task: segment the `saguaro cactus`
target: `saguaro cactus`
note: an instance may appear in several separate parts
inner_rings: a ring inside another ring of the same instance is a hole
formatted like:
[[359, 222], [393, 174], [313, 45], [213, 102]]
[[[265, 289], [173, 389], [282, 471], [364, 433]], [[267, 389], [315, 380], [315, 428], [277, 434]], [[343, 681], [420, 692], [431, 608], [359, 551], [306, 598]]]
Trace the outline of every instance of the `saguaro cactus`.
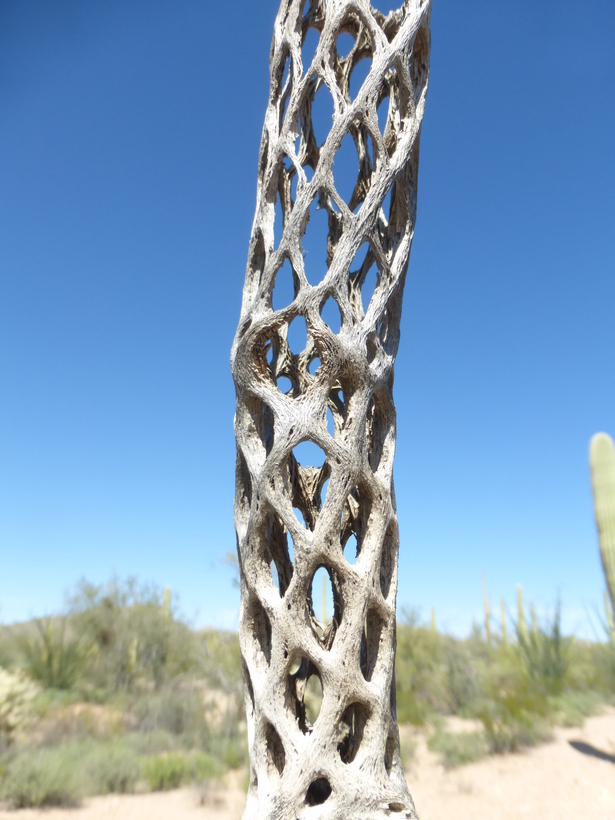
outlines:
[[[283, 0], [276, 20], [270, 60], [271, 87], [259, 157], [256, 214], [252, 230], [240, 321], [231, 355], [237, 395], [235, 427], [237, 446], [235, 513], [241, 585], [240, 639], [245, 685], [251, 772], [245, 819], [347, 818], [416, 817], [401, 766], [396, 718], [394, 672], [398, 537], [392, 473], [396, 432], [392, 388], [404, 283], [415, 222], [419, 139], [428, 81], [430, 0], [405, 0], [403, 7], [385, 17], [365, 0]], [[307, 282], [302, 242], [317, 207], [327, 213], [328, 237], [321, 250], [322, 279]], [[357, 178], [348, 202], [340, 196], [334, 158], [348, 134], [357, 151]], [[312, 602], [312, 582], [318, 569], [325, 568], [334, 593], [331, 623], [318, 622]], [[330, 95], [333, 106], [332, 128], [323, 140], [315, 134], [313, 108], [320, 95]], [[313, 726], [306, 716], [304, 697], [309, 678], [316, 675], [322, 686], [322, 705]], [[273, 309], [272, 292], [287, 266], [295, 295], [287, 306]], [[294, 449], [308, 440], [322, 452], [318, 464], [302, 464]], [[307, 341], [303, 350], [292, 349], [288, 331], [292, 322], [304, 323]], [[302, 63], [302, 47], [311, 28], [320, 34], [312, 64]], [[362, 60], [372, 61], [368, 75], [352, 97], [352, 74]], [[339, 333], [322, 319], [332, 307], [340, 315]], [[338, 43], [339, 35], [351, 35], [354, 44], [344, 57]], [[371, 271], [378, 283], [368, 300], [364, 284]]]
[[607, 617], [610, 625], [613, 619], [613, 612], [615, 608], [615, 447], [613, 441], [607, 433], [598, 433], [592, 437], [590, 444], [590, 464], [594, 497], [595, 515], [599, 538], [600, 553], [611, 604], [610, 610], [606, 601]]

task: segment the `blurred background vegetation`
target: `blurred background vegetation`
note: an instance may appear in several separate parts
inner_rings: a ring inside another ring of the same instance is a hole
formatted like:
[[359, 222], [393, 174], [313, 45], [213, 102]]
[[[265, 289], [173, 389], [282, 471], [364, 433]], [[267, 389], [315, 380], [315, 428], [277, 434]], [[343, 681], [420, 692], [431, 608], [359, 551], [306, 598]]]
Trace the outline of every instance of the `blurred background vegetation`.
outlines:
[[[0, 799], [12, 806], [75, 805], [86, 795], [174, 788], [190, 781], [206, 789], [233, 770], [247, 784], [247, 743], [237, 634], [211, 630], [193, 630], [177, 610], [170, 590], [115, 579], [100, 587], [82, 580], [70, 596], [64, 614], [2, 628], [0, 632]], [[614, 699], [615, 687], [615, 640], [607, 625], [603, 640], [583, 641], [562, 634], [560, 603], [541, 624], [532, 604], [526, 617], [521, 588], [514, 618], [502, 608], [496, 620], [484, 588], [484, 621], [466, 640], [447, 635], [437, 630], [435, 612], [426, 624], [412, 611], [404, 611], [399, 623], [396, 673], [398, 722], [424, 728], [430, 748], [440, 755], [445, 766], [463, 765], [488, 754], [513, 752], [549, 739], [553, 725], [576, 725]], [[402, 730], [402, 755], [410, 765], [414, 743]], [[310, 713], [317, 717], [321, 691], [306, 694]], [[465, 718], [463, 731], [451, 730], [451, 721]]]

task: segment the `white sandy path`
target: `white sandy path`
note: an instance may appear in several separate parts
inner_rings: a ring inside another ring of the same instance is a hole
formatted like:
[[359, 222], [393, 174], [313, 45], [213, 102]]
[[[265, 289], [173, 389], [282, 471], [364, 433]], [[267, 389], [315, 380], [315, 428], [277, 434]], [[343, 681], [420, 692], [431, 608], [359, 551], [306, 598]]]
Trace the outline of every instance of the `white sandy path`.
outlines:
[[[407, 774], [421, 820], [596, 820], [615, 820], [615, 708], [600, 716], [588, 719], [583, 729], [559, 729], [553, 742], [521, 754], [489, 758], [478, 763], [447, 772], [439, 765], [437, 756], [427, 750], [424, 737], [419, 735], [416, 758]], [[218, 795], [218, 805], [202, 805], [198, 792], [188, 788], [166, 793], [92, 798], [79, 809], [23, 810], [19, 812], [0, 811], [0, 820], [195, 820], [240, 820], [245, 796], [236, 786]], [[580, 752], [572, 747], [569, 741], [579, 741], [611, 757], [606, 760]]]

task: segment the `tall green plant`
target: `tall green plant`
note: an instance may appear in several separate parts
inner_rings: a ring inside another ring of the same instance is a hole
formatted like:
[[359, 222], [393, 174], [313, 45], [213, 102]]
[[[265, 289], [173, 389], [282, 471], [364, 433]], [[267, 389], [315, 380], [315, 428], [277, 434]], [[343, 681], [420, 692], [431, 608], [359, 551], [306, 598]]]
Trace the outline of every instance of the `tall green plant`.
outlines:
[[[605, 433], [598, 433], [591, 438], [589, 455], [593, 490], [595, 515], [598, 532], [601, 558], [611, 605], [610, 610], [607, 604], [607, 618], [612, 624], [612, 614], [615, 609], [615, 446], [611, 437]], [[614, 630], [611, 625], [611, 636]]]
[[16, 638], [23, 657], [25, 668], [32, 678], [38, 681], [46, 688], [69, 689], [74, 685], [84, 668], [88, 652], [81, 635], [67, 634], [67, 623], [65, 618], [35, 619], [36, 635], [24, 634]]

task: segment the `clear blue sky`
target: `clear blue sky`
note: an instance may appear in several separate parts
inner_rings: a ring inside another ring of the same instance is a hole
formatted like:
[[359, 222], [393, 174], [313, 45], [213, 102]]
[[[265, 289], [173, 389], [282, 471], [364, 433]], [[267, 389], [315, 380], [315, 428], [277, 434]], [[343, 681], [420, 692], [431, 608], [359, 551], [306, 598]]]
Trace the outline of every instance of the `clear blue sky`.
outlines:
[[[0, 622], [56, 611], [80, 575], [99, 583], [115, 572], [173, 587], [194, 623], [234, 627], [239, 601], [221, 557], [234, 548], [232, 509], [234, 474], [234, 392], [227, 362], [238, 315], [255, 194], [257, 152], [268, 93], [268, 55], [277, 1], [216, 3], [201, 0], [3, 0], [0, 9]], [[600, 606], [603, 586], [593, 519], [587, 459], [588, 438], [597, 430], [615, 431], [615, 4], [608, 0], [536, 0], [433, 0], [431, 82], [421, 148], [418, 223], [406, 290], [395, 392], [399, 415], [396, 484], [401, 534], [399, 606], [435, 607], [439, 624], [463, 634], [481, 611], [481, 570], [496, 604], [503, 595], [512, 609], [516, 582], [545, 609], [561, 592], [567, 628], [588, 632], [586, 611]]]

